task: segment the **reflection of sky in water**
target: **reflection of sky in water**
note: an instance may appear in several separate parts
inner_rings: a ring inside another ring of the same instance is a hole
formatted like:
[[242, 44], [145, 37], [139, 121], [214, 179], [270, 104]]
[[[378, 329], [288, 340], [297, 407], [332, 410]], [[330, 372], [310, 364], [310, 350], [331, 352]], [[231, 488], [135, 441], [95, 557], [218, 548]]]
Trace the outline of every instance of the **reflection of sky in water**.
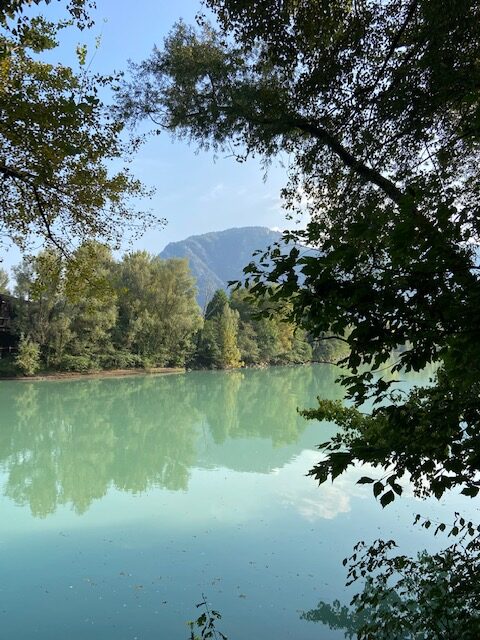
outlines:
[[296, 413], [296, 406], [311, 406], [319, 393], [338, 398], [332, 372], [316, 366], [229, 374], [192, 373], [186, 376], [57, 384], [0, 386], [2, 421], [0, 447], [5, 497], [0, 500], [1, 622], [5, 637], [79, 640], [85, 638], [187, 638], [184, 622], [192, 617], [203, 591], [224, 616], [223, 630], [237, 640], [260, 636], [284, 638], [327, 639], [343, 636], [299, 619], [299, 611], [314, 607], [320, 599], [349, 598], [343, 588], [345, 573], [340, 563], [357, 540], [391, 536], [403, 543], [405, 552], [441, 543], [411, 524], [415, 513], [446, 519], [455, 508], [472, 511], [472, 502], [451, 496], [444, 507], [435, 502], [423, 503], [407, 495], [383, 511], [371, 496], [371, 488], [355, 484], [366, 471], [352, 470], [334, 482], [319, 487], [305, 474], [319, 457], [314, 444], [325, 439], [325, 431], [316, 423], [306, 423]]

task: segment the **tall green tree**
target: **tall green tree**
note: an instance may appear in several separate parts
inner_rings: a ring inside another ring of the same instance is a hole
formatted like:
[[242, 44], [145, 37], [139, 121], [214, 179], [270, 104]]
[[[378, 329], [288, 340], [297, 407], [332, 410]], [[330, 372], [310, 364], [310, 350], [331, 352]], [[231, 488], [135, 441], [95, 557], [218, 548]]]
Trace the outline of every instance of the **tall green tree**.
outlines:
[[[82, 0], [73, 0], [67, 4], [65, 19], [55, 23], [42, 16], [32, 17], [23, 11], [31, 2], [16, 0], [6, 0], [0, 8], [0, 175], [2, 179], [0, 194], [0, 234], [25, 249], [32, 239], [40, 237], [63, 253], [70, 253], [78, 240], [92, 238], [117, 243], [124, 230], [137, 228], [148, 221], [149, 217], [133, 209], [132, 199], [145, 194], [143, 186], [125, 169], [111, 170], [112, 162], [127, 158], [127, 148], [121, 136], [124, 124], [117, 116], [113, 116], [101, 97], [116, 84], [114, 76], [90, 75], [86, 63], [86, 49], [78, 48], [78, 71], [64, 64], [46, 63], [44, 54], [57, 46], [61, 30], [75, 23], [81, 29], [91, 25], [87, 10], [93, 3]], [[47, 1], [35, 0], [35, 4], [46, 9]]]
[[[269, 294], [255, 297], [247, 289], [238, 288], [232, 291], [229, 306], [238, 311], [240, 319], [239, 332], [239, 342], [246, 351], [246, 361], [252, 363], [275, 364], [305, 363], [312, 360], [312, 349], [308, 341], [306, 332], [289, 319], [290, 304], [280, 304]], [[252, 349], [254, 340], [256, 349]]]
[[117, 296], [113, 283], [115, 265], [110, 249], [106, 246], [93, 241], [83, 242], [72, 255], [65, 268], [65, 290], [67, 310], [71, 334], [68, 349], [70, 355], [86, 359], [85, 366], [101, 366], [103, 357], [108, 361], [114, 350], [113, 343], [113, 333], [117, 318]]
[[43, 359], [46, 366], [74, 368], [80, 365], [82, 369], [101, 366], [98, 359], [112, 352], [112, 332], [117, 318], [116, 296], [111, 283], [113, 275], [113, 261], [109, 248], [94, 242], [85, 242], [65, 261], [59, 250], [46, 250], [34, 257], [28, 257], [15, 269], [16, 281], [15, 293], [17, 297], [15, 326], [17, 334], [27, 336], [41, 347]]
[[195, 357], [195, 362], [201, 366], [219, 368], [236, 368], [242, 365], [241, 354], [237, 344], [239, 324], [239, 313], [230, 307], [229, 300], [224, 290], [220, 289], [214, 293], [212, 299], [207, 303], [204, 326], [198, 336]]
[[205, 313], [205, 319], [208, 320], [220, 315], [226, 305], [230, 304], [226, 293], [223, 289], [219, 289], [214, 292], [213, 297], [209, 301], [206, 308]]
[[136, 252], [125, 256], [118, 268], [118, 278], [117, 282], [119, 307], [118, 340], [123, 347], [153, 360], [158, 364], [182, 366], [193, 350], [193, 334], [201, 327], [202, 321], [199, 307], [195, 300], [196, 290], [194, 280], [189, 270], [187, 261], [179, 259], [163, 260], [146, 252]]
[[218, 339], [220, 350], [220, 363], [221, 368], [237, 368], [242, 365], [241, 358], [241, 354], [237, 344], [238, 328], [238, 312], [232, 310], [227, 303], [218, 316]]
[[62, 258], [58, 251], [49, 248], [34, 257], [25, 257], [21, 264], [14, 268], [16, 283], [14, 292], [17, 299], [14, 327], [17, 334], [28, 338], [41, 348], [45, 362], [49, 366], [51, 357], [60, 359], [67, 341], [71, 338], [70, 327], [70, 318], [66, 312], [64, 294], [64, 274]]

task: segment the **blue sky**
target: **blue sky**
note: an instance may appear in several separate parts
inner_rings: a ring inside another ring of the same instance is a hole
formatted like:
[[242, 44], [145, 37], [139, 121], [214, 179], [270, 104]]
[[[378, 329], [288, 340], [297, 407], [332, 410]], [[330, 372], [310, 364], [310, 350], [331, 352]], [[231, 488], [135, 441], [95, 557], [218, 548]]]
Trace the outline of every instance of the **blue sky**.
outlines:
[[[259, 225], [275, 228], [285, 226], [285, 216], [280, 204], [279, 193], [285, 181], [285, 172], [279, 165], [270, 167], [265, 183], [263, 169], [255, 158], [239, 165], [234, 159], [220, 156], [215, 159], [212, 153], [200, 152], [182, 142], [174, 141], [166, 134], [150, 139], [139, 152], [131, 166], [135, 174], [156, 191], [147, 206], [158, 215], [167, 219], [168, 223], [165, 228], [152, 228], [132, 246], [157, 253], [169, 242], [179, 240], [191, 235], [240, 226]], [[83, 32], [73, 29], [64, 32], [60, 47], [50, 54], [53, 58], [67, 64], [75, 64], [75, 46], [85, 42], [93, 55], [95, 38], [101, 34], [101, 43], [91, 62], [90, 71], [106, 73], [127, 69], [127, 60], [140, 61], [149, 55], [154, 44], [160, 45], [175, 22], [180, 19], [192, 24], [201, 6], [199, 0], [160, 1], [146, 0], [135, 2], [124, 0], [97, 0], [96, 24], [89, 32]], [[42, 13], [63, 15], [61, 8], [65, 6], [65, 0], [46, 7], [42, 4]], [[4, 266], [9, 267], [19, 261], [19, 252], [13, 248], [4, 257]]]

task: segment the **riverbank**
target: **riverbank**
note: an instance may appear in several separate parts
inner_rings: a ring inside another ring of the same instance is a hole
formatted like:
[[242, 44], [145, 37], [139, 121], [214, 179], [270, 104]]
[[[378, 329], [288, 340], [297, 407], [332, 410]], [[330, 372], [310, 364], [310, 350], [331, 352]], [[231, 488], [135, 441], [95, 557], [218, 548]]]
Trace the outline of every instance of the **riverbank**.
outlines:
[[83, 372], [43, 372], [30, 376], [1, 376], [0, 381], [42, 381], [46, 380], [51, 381], [82, 379], [109, 378], [128, 377], [142, 375], [164, 375], [184, 373], [186, 369], [182, 368], [153, 367], [142, 369], [121, 369], [103, 370]]

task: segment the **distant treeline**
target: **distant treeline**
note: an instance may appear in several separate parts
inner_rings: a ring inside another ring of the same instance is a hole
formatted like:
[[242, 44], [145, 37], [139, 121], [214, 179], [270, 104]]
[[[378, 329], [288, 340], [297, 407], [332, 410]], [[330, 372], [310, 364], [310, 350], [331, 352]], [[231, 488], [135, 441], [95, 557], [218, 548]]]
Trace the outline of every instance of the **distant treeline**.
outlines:
[[20, 340], [15, 363], [19, 370], [30, 375], [40, 370], [81, 371], [118, 368], [153, 367], [225, 368], [260, 365], [299, 364], [317, 360], [334, 360], [344, 355], [337, 341], [314, 342], [303, 330], [296, 327], [288, 319], [289, 309], [265, 298], [256, 301], [244, 288], [233, 291], [229, 297], [223, 290], [216, 291], [204, 311], [196, 303], [196, 285], [185, 259], [162, 259], [143, 251], [126, 254], [120, 261], [114, 259], [109, 249], [97, 243], [89, 242], [79, 247], [66, 262], [59, 253], [49, 250], [24, 260], [15, 270], [13, 330]]

